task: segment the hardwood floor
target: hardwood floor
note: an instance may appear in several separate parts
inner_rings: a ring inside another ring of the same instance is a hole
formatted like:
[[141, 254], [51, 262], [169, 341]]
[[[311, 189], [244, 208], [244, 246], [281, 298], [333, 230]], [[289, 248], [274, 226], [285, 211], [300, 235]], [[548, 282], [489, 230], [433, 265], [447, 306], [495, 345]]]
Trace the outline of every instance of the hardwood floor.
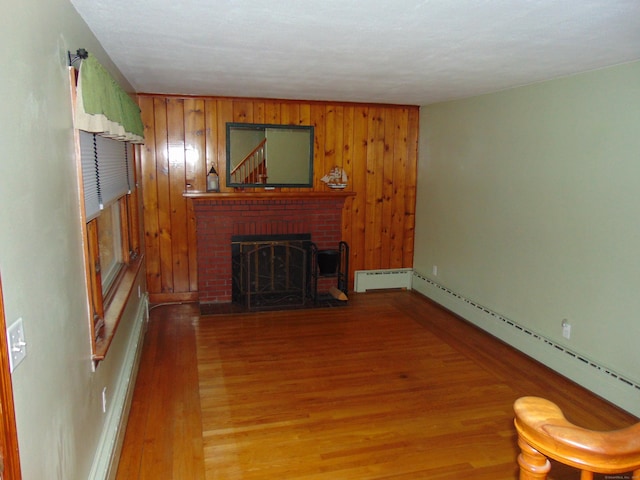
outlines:
[[[200, 317], [196, 305], [164, 306], [152, 310], [117, 479], [189, 479], [226, 480], [303, 479], [307, 480], [350, 479], [517, 479], [517, 452], [512, 405], [516, 397], [537, 394], [560, 404], [569, 419], [591, 429], [615, 429], [638, 421], [634, 418], [412, 292], [381, 292], [353, 295], [349, 307]], [[579, 479], [577, 471], [553, 464], [553, 480]]]

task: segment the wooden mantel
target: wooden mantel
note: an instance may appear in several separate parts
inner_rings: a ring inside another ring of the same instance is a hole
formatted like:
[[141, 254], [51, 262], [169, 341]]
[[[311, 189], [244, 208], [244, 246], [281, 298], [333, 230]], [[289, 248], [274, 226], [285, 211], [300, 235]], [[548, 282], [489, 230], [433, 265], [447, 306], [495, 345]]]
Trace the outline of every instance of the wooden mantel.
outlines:
[[195, 199], [218, 200], [275, 200], [282, 199], [280, 200], [328, 199], [337, 197], [344, 198], [357, 195], [355, 192], [347, 191], [335, 191], [319, 192], [315, 191], [307, 192], [302, 191], [298, 192], [280, 192], [276, 191], [254, 192], [217, 192], [195, 191], [190, 191], [183, 193], [184, 197]]

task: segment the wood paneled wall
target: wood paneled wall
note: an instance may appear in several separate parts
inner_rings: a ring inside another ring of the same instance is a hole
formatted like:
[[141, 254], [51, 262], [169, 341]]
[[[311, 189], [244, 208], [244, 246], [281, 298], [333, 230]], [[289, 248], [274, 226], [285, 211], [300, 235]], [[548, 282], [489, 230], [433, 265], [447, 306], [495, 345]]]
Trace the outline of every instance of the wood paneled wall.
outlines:
[[[343, 238], [350, 246], [350, 286], [355, 270], [411, 267], [413, 258], [419, 108], [414, 106], [400, 106], [213, 97], [185, 97], [141, 94], [138, 99], [145, 128], [145, 144], [141, 150], [143, 204], [148, 287], [152, 302], [197, 299], [197, 264], [195, 222], [192, 201], [182, 196], [185, 191], [205, 191], [206, 171], [214, 164], [220, 175], [222, 192], [232, 192], [224, 184], [226, 173], [226, 122], [314, 125], [315, 133], [314, 170], [314, 191], [329, 191], [320, 178], [336, 165], [345, 169], [349, 179], [347, 190], [356, 194], [346, 200], [343, 212]], [[247, 196], [258, 190], [245, 189]], [[284, 188], [280, 191], [308, 190]]]

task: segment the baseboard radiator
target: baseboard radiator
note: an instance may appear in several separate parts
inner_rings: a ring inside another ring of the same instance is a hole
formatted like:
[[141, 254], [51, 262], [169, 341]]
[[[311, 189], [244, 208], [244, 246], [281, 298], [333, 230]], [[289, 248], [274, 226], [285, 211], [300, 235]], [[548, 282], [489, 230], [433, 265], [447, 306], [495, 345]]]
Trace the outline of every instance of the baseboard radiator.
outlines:
[[88, 478], [92, 480], [115, 480], [120, 455], [123, 443], [130, 408], [133, 398], [133, 393], [142, 350], [145, 333], [149, 318], [149, 300], [146, 293], [137, 306], [138, 310], [135, 315], [135, 324], [128, 342], [121, 372], [116, 384], [112, 402], [106, 414], [102, 433], [99, 439], [94, 460]]
[[497, 313], [484, 306], [453, 291], [414, 271], [412, 283], [412, 289], [422, 294], [536, 360], [636, 416], [640, 416], [640, 384], [587, 357], [583, 354], [576, 352], [557, 342], [533, 331], [504, 316]]
[[355, 271], [354, 276], [354, 292], [365, 292], [369, 290], [392, 289], [411, 289], [412, 277], [412, 268], [402, 268], [399, 269], [363, 270]]

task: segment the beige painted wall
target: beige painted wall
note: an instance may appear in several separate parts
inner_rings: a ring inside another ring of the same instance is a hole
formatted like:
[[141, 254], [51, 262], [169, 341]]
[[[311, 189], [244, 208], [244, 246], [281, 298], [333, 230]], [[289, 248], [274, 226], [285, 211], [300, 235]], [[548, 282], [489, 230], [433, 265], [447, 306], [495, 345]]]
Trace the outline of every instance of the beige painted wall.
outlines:
[[[640, 63], [633, 63], [492, 94], [432, 105], [421, 109], [420, 149], [414, 269], [424, 276], [623, 375], [640, 384], [640, 293], [640, 73]], [[563, 339], [561, 323], [565, 317], [573, 326], [570, 340]]]
[[[7, 323], [23, 317], [27, 344], [27, 358], [12, 372], [23, 479], [87, 479], [106, 430], [106, 420], [119, 414], [112, 409], [118, 387], [125, 376], [123, 357], [130, 345], [137, 307], [130, 305], [106, 361], [93, 373], [90, 358], [89, 330], [81, 250], [80, 222], [74, 158], [67, 52], [83, 47], [95, 54], [126, 88], [131, 88], [123, 80], [68, 0], [4, 0], [0, 17], [1, 98], [0, 129], [0, 268], [3, 282]], [[108, 413], [102, 414], [101, 397], [103, 387], [107, 387]]]

